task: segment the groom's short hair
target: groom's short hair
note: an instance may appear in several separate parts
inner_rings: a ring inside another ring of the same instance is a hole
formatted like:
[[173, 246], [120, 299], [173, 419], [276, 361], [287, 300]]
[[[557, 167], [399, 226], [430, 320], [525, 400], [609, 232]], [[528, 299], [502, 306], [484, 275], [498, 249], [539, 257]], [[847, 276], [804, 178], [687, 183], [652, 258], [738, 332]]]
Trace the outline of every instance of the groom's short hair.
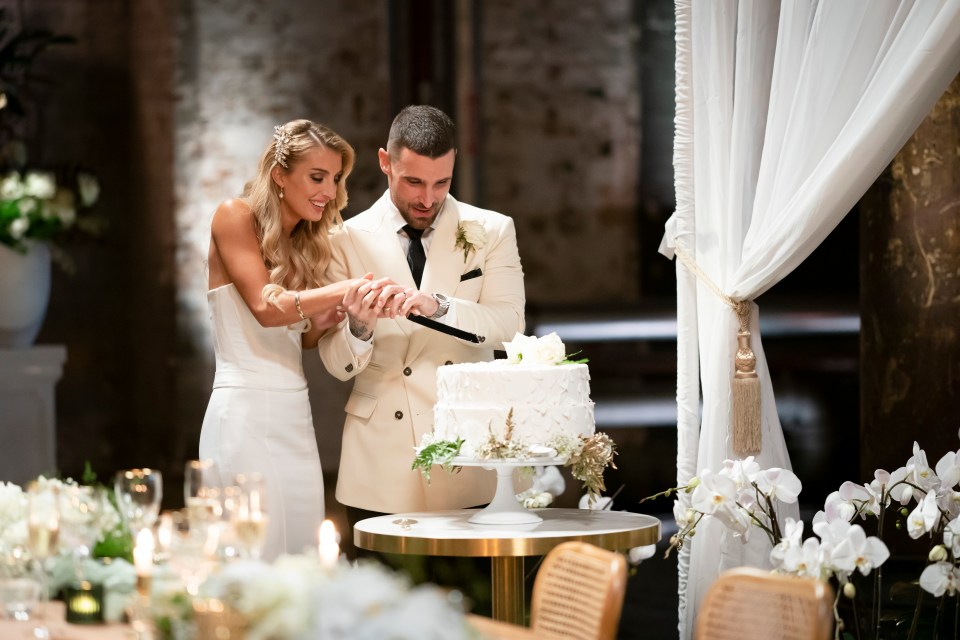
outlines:
[[387, 148], [391, 158], [397, 159], [402, 149], [406, 148], [419, 155], [434, 159], [444, 155], [456, 147], [456, 128], [451, 118], [441, 110], [428, 105], [410, 105], [401, 110], [393, 121], [389, 133]]

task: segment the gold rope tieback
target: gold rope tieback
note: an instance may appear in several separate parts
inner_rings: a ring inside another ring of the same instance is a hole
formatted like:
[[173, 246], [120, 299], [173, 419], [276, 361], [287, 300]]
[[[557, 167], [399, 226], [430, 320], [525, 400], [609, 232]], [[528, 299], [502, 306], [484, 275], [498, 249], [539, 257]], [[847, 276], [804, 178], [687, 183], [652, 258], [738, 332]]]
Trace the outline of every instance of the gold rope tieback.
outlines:
[[733, 405], [731, 426], [734, 452], [741, 457], [760, 453], [762, 442], [760, 412], [760, 382], [755, 370], [756, 358], [750, 344], [751, 334], [749, 330], [752, 303], [748, 300], [736, 300], [723, 292], [698, 265], [695, 260], [685, 249], [679, 239], [675, 238], [675, 253], [678, 259], [698, 278], [704, 283], [726, 304], [736, 312], [739, 322], [739, 329], [737, 334], [738, 346], [735, 358], [734, 376], [732, 384]]
[[749, 301], [736, 301], [735, 309], [740, 325], [737, 335], [738, 346], [735, 358], [735, 368], [732, 386], [733, 406], [733, 450], [740, 456], [760, 454], [762, 442], [760, 410], [760, 382], [755, 370], [756, 358], [750, 344], [751, 332], [748, 330], [751, 310]]

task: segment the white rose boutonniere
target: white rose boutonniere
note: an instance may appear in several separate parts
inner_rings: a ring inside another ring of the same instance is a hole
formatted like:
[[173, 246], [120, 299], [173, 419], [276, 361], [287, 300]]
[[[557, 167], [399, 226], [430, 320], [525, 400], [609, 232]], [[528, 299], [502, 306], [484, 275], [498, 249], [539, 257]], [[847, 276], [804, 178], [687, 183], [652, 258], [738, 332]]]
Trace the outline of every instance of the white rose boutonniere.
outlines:
[[485, 246], [487, 238], [486, 230], [480, 222], [469, 220], [465, 220], [458, 223], [456, 238], [455, 247], [462, 249], [464, 253], [464, 261], [465, 263], [470, 252], [479, 250]]

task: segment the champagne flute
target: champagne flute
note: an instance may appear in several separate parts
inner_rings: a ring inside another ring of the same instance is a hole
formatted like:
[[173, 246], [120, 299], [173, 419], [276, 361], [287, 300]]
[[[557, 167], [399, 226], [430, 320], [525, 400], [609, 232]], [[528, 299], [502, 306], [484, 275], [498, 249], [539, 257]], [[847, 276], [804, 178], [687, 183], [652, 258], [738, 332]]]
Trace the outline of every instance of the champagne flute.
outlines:
[[266, 507], [266, 491], [265, 482], [261, 474], [257, 473], [250, 474], [237, 474], [235, 481], [238, 491], [232, 504], [233, 509], [230, 515], [230, 521], [242, 555], [259, 561], [267, 530], [268, 518]]
[[46, 561], [56, 553], [61, 526], [60, 493], [57, 487], [51, 486], [43, 487], [34, 482], [27, 490], [28, 506], [27, 524], [28, 528], [28, 547], [39, 568], [40, 586], [40, 599], [37, 616], [41, 625], [34, 629], [35, 638], [50, 638], [50, 632], [42, 622], [49, 597], [49, 588]]
[[119, 511], [126, 524], [131, 531], [135, 539], [141, 529], [152, 527], [158, 516], [162, 497], [162, 476], [159, 471], [147, 468], [142, 469], [133, 469], [117, 472], [114, 487]]
[[184, 479], [184, 491], [185, 505], [191, 517], [199, 521], [220, 519], [222, 513], [221, 496], [221, 490], [218, 470], [213, 460], [207, 459], [191, 460], [186, 463]]

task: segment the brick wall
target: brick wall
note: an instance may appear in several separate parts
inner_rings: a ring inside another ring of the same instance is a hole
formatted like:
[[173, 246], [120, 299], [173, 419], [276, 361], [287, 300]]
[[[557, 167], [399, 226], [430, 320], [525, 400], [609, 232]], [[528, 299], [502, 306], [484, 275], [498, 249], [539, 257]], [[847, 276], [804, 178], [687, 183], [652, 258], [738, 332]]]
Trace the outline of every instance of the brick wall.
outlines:
[[481, 6], [480, 45], [483, 185], [484, 205], [514, 216], [526, 278], [528, 304], [532, 309], [615, 301], [630, 302], [638, 299], [635, 208], [639, 173], [640, 115], [638, 33], [630, 0], [612, 0], [607, 2], [486, 0]]

